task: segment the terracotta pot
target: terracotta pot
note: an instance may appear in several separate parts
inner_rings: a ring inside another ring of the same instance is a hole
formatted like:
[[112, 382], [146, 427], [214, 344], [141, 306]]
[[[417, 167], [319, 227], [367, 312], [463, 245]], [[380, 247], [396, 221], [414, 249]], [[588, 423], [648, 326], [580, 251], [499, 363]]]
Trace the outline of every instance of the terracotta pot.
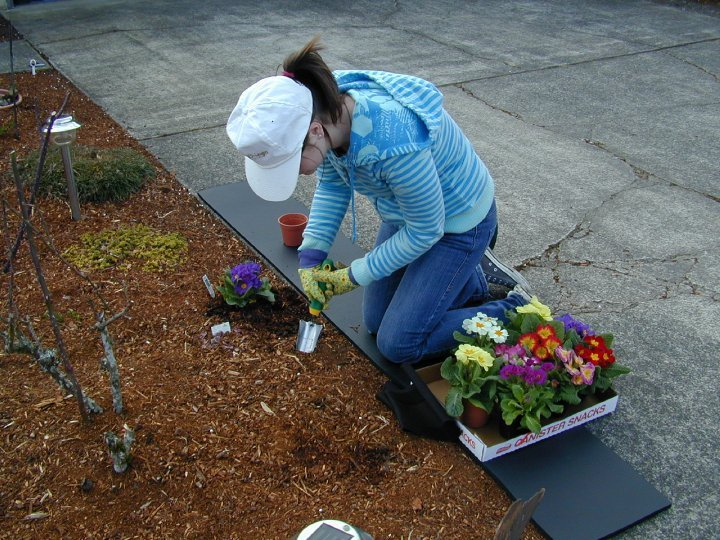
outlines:
[[463, 413], [460, 419], [463, 424], [470, 428], [478, 428], [484, 426], [488, 421], [491, 415], [483, 409], [474, 405], [467, 400], [463, 400], [463, 406], [464, 408]]
[[[13, 107], [15, 105], [19, 105], [22, 101], [22, 97], [18, 92], [16, 102], [9, 104], [0, 104], [0, 109], [4, 109]], [[7, 89], [0, 88], [0, 96], [5, 96], [9, 94], [9, 90]]]
[[297, 247], [301, 245], [302, 241], [302, 235], [308, 221], [308, 217], [303, 214], [292, 213], [282, 215], [277, 219], [281, 229], [282, 239], [284, 244], [289, 247]]

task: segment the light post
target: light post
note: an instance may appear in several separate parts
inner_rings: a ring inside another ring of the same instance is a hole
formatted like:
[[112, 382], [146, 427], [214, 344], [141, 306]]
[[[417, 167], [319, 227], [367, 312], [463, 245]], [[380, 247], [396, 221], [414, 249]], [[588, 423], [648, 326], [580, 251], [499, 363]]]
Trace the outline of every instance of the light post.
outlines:
[[[78, 128], [82, 126], [74, 121], [71, 115], [66, 115], [57, 118], [53, 123], [50, 133], [50, 141], [59, 147], [61, 152], [68, 188], [68, 196], [73, 220], [81, 220], [81, 215], [76, 183], [72, 166], [72, 160], [70, 152], [70, 145], [76, 138]], [[47, 133], [47, 124], [41, 131]]]

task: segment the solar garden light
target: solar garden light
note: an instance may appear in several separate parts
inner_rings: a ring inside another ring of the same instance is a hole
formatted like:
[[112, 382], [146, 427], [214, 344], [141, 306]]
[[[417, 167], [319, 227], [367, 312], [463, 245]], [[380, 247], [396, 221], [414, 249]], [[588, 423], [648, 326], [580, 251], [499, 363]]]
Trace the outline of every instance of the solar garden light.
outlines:
[[293, 537], [293, 540], [373, 540], [373, 537], [368, 533], [357, 527], [352, 526], [342, 521], [330, 519], [320, 521], [316, 522], [306, 527], [299, 533]]
[[[72, 166], [72, 160], [70, 152], [70, 145], [76, 138], [78, 129], [82, 126], [74, 121], [71, 115], [66, 115], [57, 118], [54, 122], [50, 131], [50, 141], [59, 147], [61, 152], [68, 188], [68, 196], [73, 220], [81, 220], [81, 215], [76, 183]], [[47, 127], [48, 123], [42, 130], [43, 134], [47, 132]]]

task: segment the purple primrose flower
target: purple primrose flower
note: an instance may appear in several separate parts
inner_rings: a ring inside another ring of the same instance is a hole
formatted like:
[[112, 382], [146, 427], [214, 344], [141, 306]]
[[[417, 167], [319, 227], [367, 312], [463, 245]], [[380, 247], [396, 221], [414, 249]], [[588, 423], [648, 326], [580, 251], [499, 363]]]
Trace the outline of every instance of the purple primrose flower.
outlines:
[[584, 337], [588, 335], [594, 335], [594, 333], [591, 329], [589, 325], [580, 321], [576, 319], [570, 314], [566, 314], [555, 319], [562, 322], [567, 332], [571, 329], [574, 329], [580, 337]]
[[513, 358], [521, 358], [525, 356], [526, 352], [524, 348], [521, 344], [512, 345], [502, 344], [498, 344], [495, 349], [495, 355], [502, 357], [505, 362], [512, 362]]
[[545, 373], [549, 373], [551, 371], [555, 368], [555, 365], [551, 362], [544, 362], [540, 367]]
[[529, 385], [542, 385], [546, 383], [547, 379], [547, 373], [543, 369], [539, 369], [527, 368], [524, 377], [525, 382]]
[[499, 374], [502, 379], [508, 379], [515, 376], [522, 376], [524, 372], [524, 368], [521, 366], [510, 364], [503, 366], [500, 370]]
[[241, 263], [232, 268], [230, 273], [236, 294], [242, 295], [244, 294], [250, 289], [260, 289], [262, 286], [262, 282], [259, 276], [262, 267], [256, 263]]

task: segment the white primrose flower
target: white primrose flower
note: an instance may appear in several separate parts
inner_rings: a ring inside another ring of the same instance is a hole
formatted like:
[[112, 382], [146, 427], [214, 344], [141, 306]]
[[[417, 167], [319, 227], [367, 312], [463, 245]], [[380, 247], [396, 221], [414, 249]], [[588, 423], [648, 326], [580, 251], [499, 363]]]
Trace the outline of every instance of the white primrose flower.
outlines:
[[498, 320], [497, 318], [489, 316], [482, 312], [477, 312], [474, 318], [482, 320], [493, 324], [497, 324]]
[[506, 342], [508, 336], [508, 332], [503, 328], [499, 326], [495, 326], [489, 331], [488, 336], [496, 343], [500, 344]]
[[494, 325], [490, 322], [485, 319], [477, 316], [470, 319], [466, 319], [463, 323], [463, 328], [467, 333], [472, 334], [476, 334], [482, 336], [487, 335], [490, 330]]
[[462, 328], [466, 333], [470, 334], [474, 332], [474, 323], [473, 319], [465, 319], [462, 324]]

